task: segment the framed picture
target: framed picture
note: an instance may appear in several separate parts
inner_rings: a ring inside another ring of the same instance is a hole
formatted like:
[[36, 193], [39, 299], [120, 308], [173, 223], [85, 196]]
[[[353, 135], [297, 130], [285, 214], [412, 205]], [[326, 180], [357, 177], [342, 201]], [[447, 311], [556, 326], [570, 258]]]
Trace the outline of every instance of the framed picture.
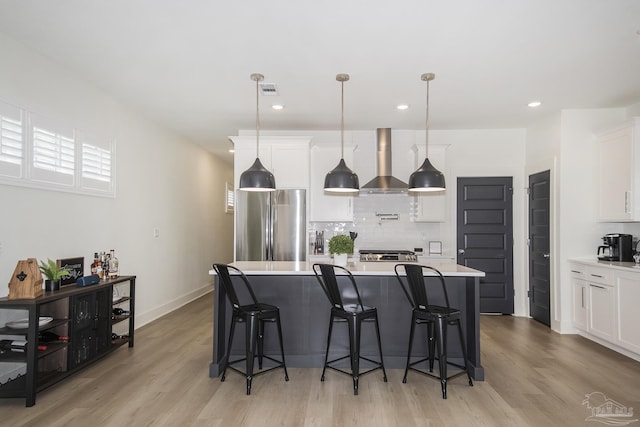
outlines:
[[70, 271], [70, 275], [65, 277], [61, 279], [61, 286], [75, 284], [78, 278], [83, 277], [84, 269], [84, 257], [76, 257], [78, 258], [61, 259], [57, 260], [57, 265], [60, 267], [65, 267]]
[[430, 255], [434, 254], [441, 255], [442, 253], [442, 242], [440, 241], [429, 241], [429, 253]]

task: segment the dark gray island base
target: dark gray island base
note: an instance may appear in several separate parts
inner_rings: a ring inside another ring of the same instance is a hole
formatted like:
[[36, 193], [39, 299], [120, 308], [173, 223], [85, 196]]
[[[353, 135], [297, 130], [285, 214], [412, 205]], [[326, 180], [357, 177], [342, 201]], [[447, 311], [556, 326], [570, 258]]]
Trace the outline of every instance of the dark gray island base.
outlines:
[[[312, 262], [237, 262], [233, 265], [243, 270], [250, 280], [257, 298], [262, 302], [277, 305], [280, 309], [285, 354], [287, 367], [323, 367], [330, 310], [329, 302], [311, 270]], [[411, 307], [393, 272], [393, 263], [357, 263], [348, 266], [354, 275], [364, 303], [378, 308], [384, 364], [388, 368], [405, 368], [411, 319]], [[485, 276], [482, 272], [451, 263], [429, 263], [441, 271], [445, 277], [451, 306], [460, 309], [472, 375], [475, 380], [484, 380], [484, 371], [480, 358], [479, 291], [479, 278]], [[226, 351], [231, 314], [231, 309], [226, 296], [216, 277], [214, 297], [213, 342], [213, 357], [210, 367], [210, 377], [217, 377], [221, 372]], [[348, 338], [346, 326], [335, 323], [330, 358], [348, 354]], [[376, 359], [378, 353], [373, 324], [365, 324], [362, 333], [362, 354]], [[268, 324], [265, 328], [265, 354], [280, 354], [275, 326]], [[426, 327], [416, 330], [416, 340], [413, 347], [414, 361], [427, 355]], [[462, 354], [453, 328], [448, 343], [449, 359], [462, 364]], [[232, 352], [232, 359], [244, 356], [244, 329], [240, 326], [236, 331]], [[436, 278], [427, 278], [428, 283]], [[444, 303], [436, 300], [434, 304]]]

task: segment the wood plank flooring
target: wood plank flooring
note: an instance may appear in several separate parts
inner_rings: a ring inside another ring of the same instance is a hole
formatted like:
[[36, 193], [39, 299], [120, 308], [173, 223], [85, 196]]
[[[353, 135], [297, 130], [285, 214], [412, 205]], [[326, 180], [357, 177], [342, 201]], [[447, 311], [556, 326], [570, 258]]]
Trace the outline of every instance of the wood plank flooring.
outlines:
[[328, 371], [325, 383], [320, 382], [320, 369], [289, 369], [290, 381], [285, 383], [282, 369], [255, 378], [251, 397], [245, 395], [244, 378], [232, 372], [228, 373], [226, 382], [208, 376], [208, 365], [211, 359], [212, 296], [208, 295], [138, 330], [135, 349], [122, 348], [83, 371], [38, 394], [36, 406], [26, 409], [23, 399], [0, 399], [0, 426], [7, 426], [225, 426], [386, 426], [596, 426], [602, 423], [586, 421], [591, 412], [582, 402], [587, 393], [598, 391], [626, 407], [640, 408], [640, 363], [634, 361], [578, 336], [557, 334], [533, 320], [506, 316], [482, 316], [481, 321], [482, 359], [487, 379], [470, 388], [463, 376], [450, 381], [447, 400], [442, 400], [438, 381], [410, 372], [407, 384], [402, 384], [402, 370], [388, 370], [389, 381], [385, 384], [379, 371], [361, 378], [359, 396], [353, 396], [351, 381], [347, 376]]

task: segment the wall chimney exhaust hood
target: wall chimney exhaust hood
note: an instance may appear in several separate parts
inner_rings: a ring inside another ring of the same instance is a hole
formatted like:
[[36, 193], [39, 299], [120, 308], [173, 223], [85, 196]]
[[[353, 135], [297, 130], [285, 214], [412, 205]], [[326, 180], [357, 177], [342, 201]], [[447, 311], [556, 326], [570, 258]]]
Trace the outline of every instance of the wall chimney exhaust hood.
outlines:
[[392, 176], [391, 128], [377, 128], [377, 176], [361, 187], [361, 194], [365, 193], [374, 194], [405, 193], [408, 191], [408, 184]]

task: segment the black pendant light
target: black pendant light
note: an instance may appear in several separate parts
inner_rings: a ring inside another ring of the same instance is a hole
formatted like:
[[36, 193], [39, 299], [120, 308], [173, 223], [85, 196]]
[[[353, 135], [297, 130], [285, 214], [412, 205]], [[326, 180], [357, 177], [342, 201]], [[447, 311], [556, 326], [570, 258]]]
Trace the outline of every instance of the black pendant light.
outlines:
[[409, 182], [408, 191], [413, 193], [416, 192], [426, 192], [441, 191], [445, 190], [445, 179], [443, 174], [432, 165], [428, 158], [429, 123], [429, 82], [435, 78], [435, 74], [431, 73], [426, 73], [421, 75], [421, 80], [427, 82], [426, 111], [426, 123], [425, 128], [426, 132], [425, 141], [425, 159], [423, 163], [410, 177]]
[[341, 83], [341, 103], [342, 107], [341, 116], [341, 158], [339, 164], [331, 171], [326, 175], [324, 185], [324, 191], [329, 192], [351, 193], [355, 193], [359, 192], [359, 180], [357, 175], [352, 170], [348, 168], [344, 160], [344, 82], [349, 80], [349, 74], [338, 74], [335, 79]]
[[239, 185], [239, 190], [248, 191], [260, 191], [265, 192], [270, 191], [274, 191], [276, 187], [274, 175], [263, 166], [259, 158], [259, 130], [260, 126], [259, 117], [259, 82], [263, 80], [265, 76], [255, 73], [250, 76], [251, 80], [256, 81], [256, 159], [252, 166], [241, 174]]

